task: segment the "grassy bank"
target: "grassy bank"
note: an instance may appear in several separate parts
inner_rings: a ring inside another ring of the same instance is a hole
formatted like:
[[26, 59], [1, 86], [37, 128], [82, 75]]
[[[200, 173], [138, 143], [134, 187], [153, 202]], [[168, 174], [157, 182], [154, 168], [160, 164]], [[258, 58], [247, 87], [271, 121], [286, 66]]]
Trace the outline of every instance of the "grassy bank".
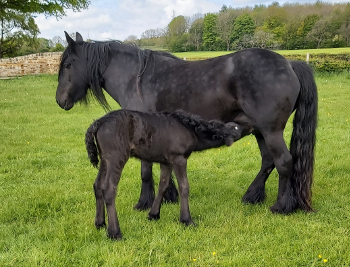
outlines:
[[[190, 208], [197, 227], [186, 227], [179, 223], [179, 204], [163, 204], [160, 221], [147, 221], [147, 212], [138, 212], [132, 209], [138, 199], [140, 191], [140, 162], [133, 159], [128, 162], [124, 170], [118, 190], [117, 208], [124, 239], [116, 242], [108, 240], [105, 230], [96, 230], [94, 226], [95, 203], [92, 185], [97, 173], [88, 161], [84, 144], [84, 134], [91, 122], [105, 113], [96, 103], [88, 106], [77, 106], [68, 112], [60, 109], [55, 102], [57, 75], [30, 76], [9, 80], [0, 80], [0, 136], [2, 143], [0, 154], [0, 266], [321, 266], [348, 266], [350, 262], [349, 244], [350, 192], [350, 155], [349, 151], [350, 133], [350, 80], [347, 74], [316, 76], [319, 93], [319, 124], [317, 134], [316, 159], [313, 192], [313, 206], [317, 212], [307, 214], [300, 211], [287, 216], [272, 214], [268, 209], [276, 201], [278, 177], [274, 170], [267, 183], [267, 199], [262, 205], [246, 205], [241, 203], [241, 198], [260, 168], [260, 156], [258, 147], [253, 137], [244, 138], [229, 148], [214, 149], [201, 153], [194, 153], [189, 160], [188, 171], [190, 186]], [[157, 185], [160, 170], [156, 164], [153, 171]], [[289, 123], [284, 137], [290, 139], [291, 127]]]

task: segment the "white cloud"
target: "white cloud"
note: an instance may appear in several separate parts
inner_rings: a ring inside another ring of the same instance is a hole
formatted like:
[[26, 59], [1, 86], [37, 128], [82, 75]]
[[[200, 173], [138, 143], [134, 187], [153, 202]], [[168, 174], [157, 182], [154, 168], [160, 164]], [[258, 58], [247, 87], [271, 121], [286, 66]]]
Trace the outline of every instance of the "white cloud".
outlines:
[[[55, 36], [64, 36], [63, 30], [69, 33], [77, 31], [81, 33], [84, 39], [89, 38], [99, 40], [113, 39], [124, 40], [130, 35], [135, 35], [139, 38], [143, 32], [150, 29], [165, 28], [170, 22], [174, 14], [177, 15], [191, 16], [197, 13], [213, 13], [218, 12], [223, 5], [235, 7], [240, 7], [257, 4], [271, 4], [273, 1], [260, 0], [260, 3], [255, 0], [238, 0], [234, 1], [224, 0], [158, 0], [104, 0], [102, 1], [92, 0], [89, 9], [75, 13], [69, 10], [67, 12], [67, 16], [57, 21], [54, 17], [45, 18], [42, 14], [35, 18], [41, 32], [40, 37], [51, 39]], [[330, 2], [346, 2], [346, 0], [330, 0]], [[306, 0], [302, 0], [298, 2], [311, 2]], [[280, 5], [286, 1], [279, 1]]]

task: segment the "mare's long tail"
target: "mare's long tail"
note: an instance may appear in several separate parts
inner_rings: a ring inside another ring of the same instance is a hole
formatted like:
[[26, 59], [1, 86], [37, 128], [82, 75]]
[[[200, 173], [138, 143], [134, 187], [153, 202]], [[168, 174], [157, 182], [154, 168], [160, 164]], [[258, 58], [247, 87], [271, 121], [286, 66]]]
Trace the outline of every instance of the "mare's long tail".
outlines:
[[97, 120], [95, 122], [91, 124], [86, 133], [85, 139], [85, 143], [88, 154], [90, 161], [94, 167], [97, 167], [99, 162], [97, 145], [96, 146], [95, 137], [97, 132], [100, 126], [100, 122], [101, 121]]
[[301, 86], [298, 100], [296, 105], [296, 109], [293, 124], [293, 131], [290, 146], [290, 151], [293, 158], [292, 173], [292, 184], [300, 209], [307, 211], [312, 211], [311, 202], [311, 189], [313, 178], [314, 155], [314, 151], [316, 139], [317, 115], [318, 102], [317, 91], [312, 69], [304, 62], [298, 61], [290, 61], [291, 65], [299, 80]]

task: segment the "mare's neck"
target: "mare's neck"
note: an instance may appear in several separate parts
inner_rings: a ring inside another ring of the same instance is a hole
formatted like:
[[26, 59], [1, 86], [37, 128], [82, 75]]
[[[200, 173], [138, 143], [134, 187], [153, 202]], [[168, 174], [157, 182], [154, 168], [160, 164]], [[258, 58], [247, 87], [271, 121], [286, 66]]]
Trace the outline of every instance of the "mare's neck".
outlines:
[[139, 102], [139, 100], [135, 99], [136, 93], [136, 88], [137, 78], [139, 70], [139, 62], [137, 48], [135, 47], [129, 47], [126, 45], [120, 44], [116, 44], [111, 47], [109, 58], [110, 58], [106, 71], [102, 74], [103, 82], [103, 88], [113, 99], [119, 103], [122, 108], [130, 108], [130, 103]]

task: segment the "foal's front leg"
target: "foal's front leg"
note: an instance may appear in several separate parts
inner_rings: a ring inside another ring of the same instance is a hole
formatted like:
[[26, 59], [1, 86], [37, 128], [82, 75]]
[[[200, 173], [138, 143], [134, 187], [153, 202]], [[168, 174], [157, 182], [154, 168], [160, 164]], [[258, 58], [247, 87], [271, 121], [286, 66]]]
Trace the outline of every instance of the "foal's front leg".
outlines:
[[160, 178], [158, 193], [154, 201], [150, 211], [148, 217], [151, 220], [158, 220], [160, 217], [160, 210], [162, 202], [163, 197], [167, 190], [169, 183], [171, 179], [171, 174], [172, 170], [170, 166], [168, 165], [160, 164], [161, 173]]
[[188, 196], [189, 198], [189, 185], [188, 181], [186, 167], [187, 169], [187, 159], [182, 156], [178, 156], [173, 162], [174, 162], [173, 168], [178, 182], [180, 197], [180, 222], [181, 222], [187, 225], [194, 225], [194, 223], [191, 217], [189, 209]]

